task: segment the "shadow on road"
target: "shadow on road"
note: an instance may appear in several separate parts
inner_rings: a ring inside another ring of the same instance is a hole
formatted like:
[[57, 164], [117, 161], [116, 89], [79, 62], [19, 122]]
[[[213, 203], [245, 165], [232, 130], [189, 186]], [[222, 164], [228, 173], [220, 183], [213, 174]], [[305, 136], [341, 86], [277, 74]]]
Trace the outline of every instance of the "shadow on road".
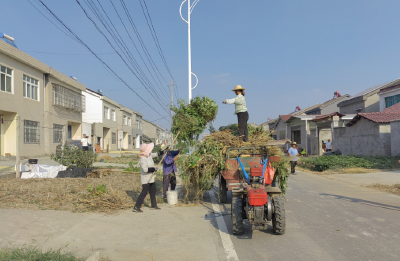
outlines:
[[390, 210], [400, 211], [400, 207], [396, 206], [389, 205], [371, 201], [355, 198], [347, 197], [339, 195], [329, 194], [325, 193], [321, 193], [320, 195], [325, 196], [331, 196], [336, 198], [337, 199], [345, 200], [350, 202], [363, 204], [365, 205], [378, 207]]

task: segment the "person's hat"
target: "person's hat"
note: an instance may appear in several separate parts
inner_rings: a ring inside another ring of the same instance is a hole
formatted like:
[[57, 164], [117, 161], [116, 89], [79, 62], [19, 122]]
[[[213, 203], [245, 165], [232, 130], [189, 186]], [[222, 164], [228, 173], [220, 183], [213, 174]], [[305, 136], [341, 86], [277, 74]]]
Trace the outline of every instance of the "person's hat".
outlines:
[[292, 145], [296, 145], [297, 147], [297, 142], [292, 142], [291, 146]]
[[161, 150], [164, 150], [168, 148], [170, 146], [168, 145], [162, 145], [161, 148]]
[[236, 85], [234, 89], [231, 91], [238, 91], [245, 90], [245, 88], [244, 88], [240, 85]]

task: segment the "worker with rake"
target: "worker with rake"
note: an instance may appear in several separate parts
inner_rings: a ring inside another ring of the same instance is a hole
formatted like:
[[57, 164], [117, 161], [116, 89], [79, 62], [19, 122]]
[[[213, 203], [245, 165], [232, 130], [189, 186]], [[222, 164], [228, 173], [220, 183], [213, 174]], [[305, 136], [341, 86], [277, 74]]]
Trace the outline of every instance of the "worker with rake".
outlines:
[[148, 192], [150, 193], [151, 205], [151, 209], [160, 210], [160, 209], [157, 205], [156, 196], [156, 192], [155, 175], [154, 174], [157, 170], [154, 163], [153, 158], [160, 156], [160, 152], [158, 153], [151, 153], [154, 147], [154, 143], [147, 144], [142, 144], [140, 148], [139, 161], [142, 187], [142, 191], [139, 196], [133, 209], [133, 212], [142, 213], [141, 207]]
[[237, 96], [236, 98], [232, 99], [228, 99], [223, 101], [224, 104], [235, 104], [235, 114], [237, 115], [238, 121], [238, 128], [240, 137], [246, 142], [248, 141], [248, 131], [247, 124], [249, 117], [249, 116], [246, 105], [244, 88], [240, 85], [236, 85], [233, 91], [234, 91]]
[[167, 197], [167, 193], [169, 186], [170, 183], [171, 185], [171, 191], [175, 190], [176, 186], [176, 175], [177, 169], [176, 162], [182, 149], [181, 147], [179, 150], [174, 151], [170, 151], [168, 145], [164, 145], [161, 147], [162, 153], [161, 151], [162, 154], [166, 153], [166, 154], [163, 160], [163, 198], [166, 199]]

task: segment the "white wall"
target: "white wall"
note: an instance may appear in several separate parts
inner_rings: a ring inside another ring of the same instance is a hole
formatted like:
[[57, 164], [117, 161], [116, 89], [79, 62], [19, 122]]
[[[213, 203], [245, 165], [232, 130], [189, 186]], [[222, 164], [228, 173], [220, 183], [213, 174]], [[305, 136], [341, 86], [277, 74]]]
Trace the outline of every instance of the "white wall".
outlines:
[[82, 92], [82, 93], [86, 98], [86, 109], [84, 113], [82, 113], [82, 120], [83, 122], [92, 123], [102, 123], [103, 118], [102, 116], [103, 112], [102, 101], [99, 96], [86, 91]]
[[379, 106], [381, 112], [383, 110], [386, 109], [385, 106], [385, 98], [388, 97], [398, 95], [400, 94], [400, 89], [397, 89], [395, 90], [383, 93], [379, 95]]

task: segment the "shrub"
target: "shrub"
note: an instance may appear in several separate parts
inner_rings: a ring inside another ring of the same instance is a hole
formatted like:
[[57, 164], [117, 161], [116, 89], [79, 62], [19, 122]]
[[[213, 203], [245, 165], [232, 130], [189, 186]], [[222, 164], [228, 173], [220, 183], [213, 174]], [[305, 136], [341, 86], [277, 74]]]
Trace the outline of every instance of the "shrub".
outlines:
[[62, 152], [60, 154], [56, 154], [52, 153], [51, 155], [51, 159], [55, 161], [64, 166], [71, 167], [85, 168], [89, 168], [92, 167], [93, 163], [96, 162], [98, 156], [95, 152], [91, 151], [85, 151], [78, 148], [74, 146], [63, 146]]
[[379, 169], [391, 169], [399, 167], [398, 161], [400, 157], [399, 155], [394, 157], [390, 156], [348, 156], [339, 155], [335, 156], [322, 156], [314, 158], [300, 158], [299, 162], [304, 163], [304, 167], [313, 171], [323, 172], [329, 169], [354, 168]]

